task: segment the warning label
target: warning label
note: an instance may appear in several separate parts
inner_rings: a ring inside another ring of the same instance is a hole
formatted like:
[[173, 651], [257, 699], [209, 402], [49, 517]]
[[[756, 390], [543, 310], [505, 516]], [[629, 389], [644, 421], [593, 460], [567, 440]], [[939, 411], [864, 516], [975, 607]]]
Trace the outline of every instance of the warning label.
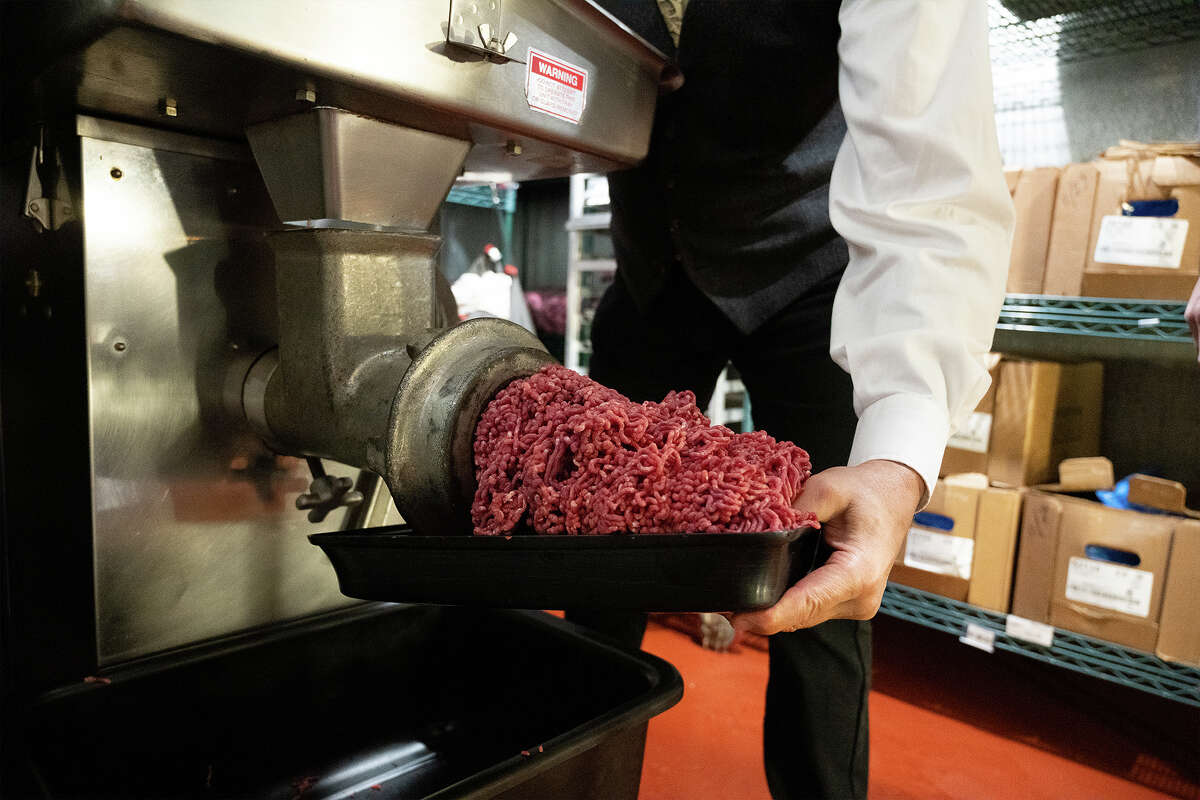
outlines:
[[580, 123], [586, 100], [588, 74], [586, 70], [530, 48], [528, 52], [526, 90], [528, 106], [532, 109], [575, 124]]

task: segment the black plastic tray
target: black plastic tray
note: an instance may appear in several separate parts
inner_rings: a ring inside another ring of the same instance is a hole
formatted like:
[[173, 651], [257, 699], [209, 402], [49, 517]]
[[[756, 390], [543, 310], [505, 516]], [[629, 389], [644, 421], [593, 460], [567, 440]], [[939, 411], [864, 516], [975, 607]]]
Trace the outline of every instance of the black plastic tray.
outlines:
[[419, 536], [401, 526], [377, 530], [313, 534], [309, 541], [323, 548], [336, 570], [342, 593], [355, 598], [401, 602], [527, 609], [564, 608], [657, 611], [741, 611], [765, 608], [774, 604], [790, 585], [816, 566], [824, 554], [821, 531], [809, 528], [773, 533], [627, 534], [595, 536], [540, 535], [488, 536]]

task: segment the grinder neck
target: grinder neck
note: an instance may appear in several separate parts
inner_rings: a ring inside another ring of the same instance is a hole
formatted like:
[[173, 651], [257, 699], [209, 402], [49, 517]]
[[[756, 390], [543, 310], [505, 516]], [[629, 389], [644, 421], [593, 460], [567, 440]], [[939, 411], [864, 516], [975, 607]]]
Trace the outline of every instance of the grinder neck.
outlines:
[[328, 458], [382, 474], [402, 514], [418, 531], [470, 533], [469, 506], [473, 491], [472, 444], [475, 423], [487, 400], [503, 385], [552, 361], [535, 335], [511, 323], [495, 319], [474, 320], [452, 329], [456, 311], [445, 308], [447, 292], [434, 260], [440, 240], [426, 232], [466, 155], [467, 143], [329, 109], [318, 110], [253, 127], [247, 132], [281, 219], [304, 219], [314, 226], [274, 233], [268, 240], [275, 257], [280, 346], [244, 372], [242, 407], [251, 424], [282, 453]]

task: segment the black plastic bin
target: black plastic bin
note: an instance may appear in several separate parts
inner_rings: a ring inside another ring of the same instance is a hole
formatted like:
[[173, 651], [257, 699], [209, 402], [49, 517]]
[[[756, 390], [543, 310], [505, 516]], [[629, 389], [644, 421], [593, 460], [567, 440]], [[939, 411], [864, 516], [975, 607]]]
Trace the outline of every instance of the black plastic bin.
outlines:
[[168, 668], [132, 666], [110, 673], [112, 684], [93, 682], [40, 699], [22, 721], [28, 784], [47, 798], [262, 798], [283, 800], [417, 798], [613, 798], [637, 798], [647, 720], [678, 702], [683, 685], [675, 669], [661, 659], [595, 641], [570, 624], [542, 612], [490, 611], [417, 606], [374, 607], [351, 613], [358, 618], [271, 637], [218, 655], [189, 658]]

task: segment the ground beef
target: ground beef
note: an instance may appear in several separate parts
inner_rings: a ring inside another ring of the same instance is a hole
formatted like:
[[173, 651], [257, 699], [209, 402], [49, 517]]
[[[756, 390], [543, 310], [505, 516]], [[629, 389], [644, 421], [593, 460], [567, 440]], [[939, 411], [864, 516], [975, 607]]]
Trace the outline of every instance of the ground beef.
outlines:
[[814, 516], [790, 508], [812, 469], [807, 452], [789, 442], [778, 442], [763, 432], [735, 434], [725, 427], [712, 425], [699, 409], [691, 392], [672, 392], [661, 402], [634, 403], [617, 392], [561, 366], [551, 365], [502, 389], [488, 405], [475, 431], [474, 456], [478, 486], [471, 511], [476, 535], [506, 534], [516, 529], [573, 534], [778, 531], [817, 524]]

